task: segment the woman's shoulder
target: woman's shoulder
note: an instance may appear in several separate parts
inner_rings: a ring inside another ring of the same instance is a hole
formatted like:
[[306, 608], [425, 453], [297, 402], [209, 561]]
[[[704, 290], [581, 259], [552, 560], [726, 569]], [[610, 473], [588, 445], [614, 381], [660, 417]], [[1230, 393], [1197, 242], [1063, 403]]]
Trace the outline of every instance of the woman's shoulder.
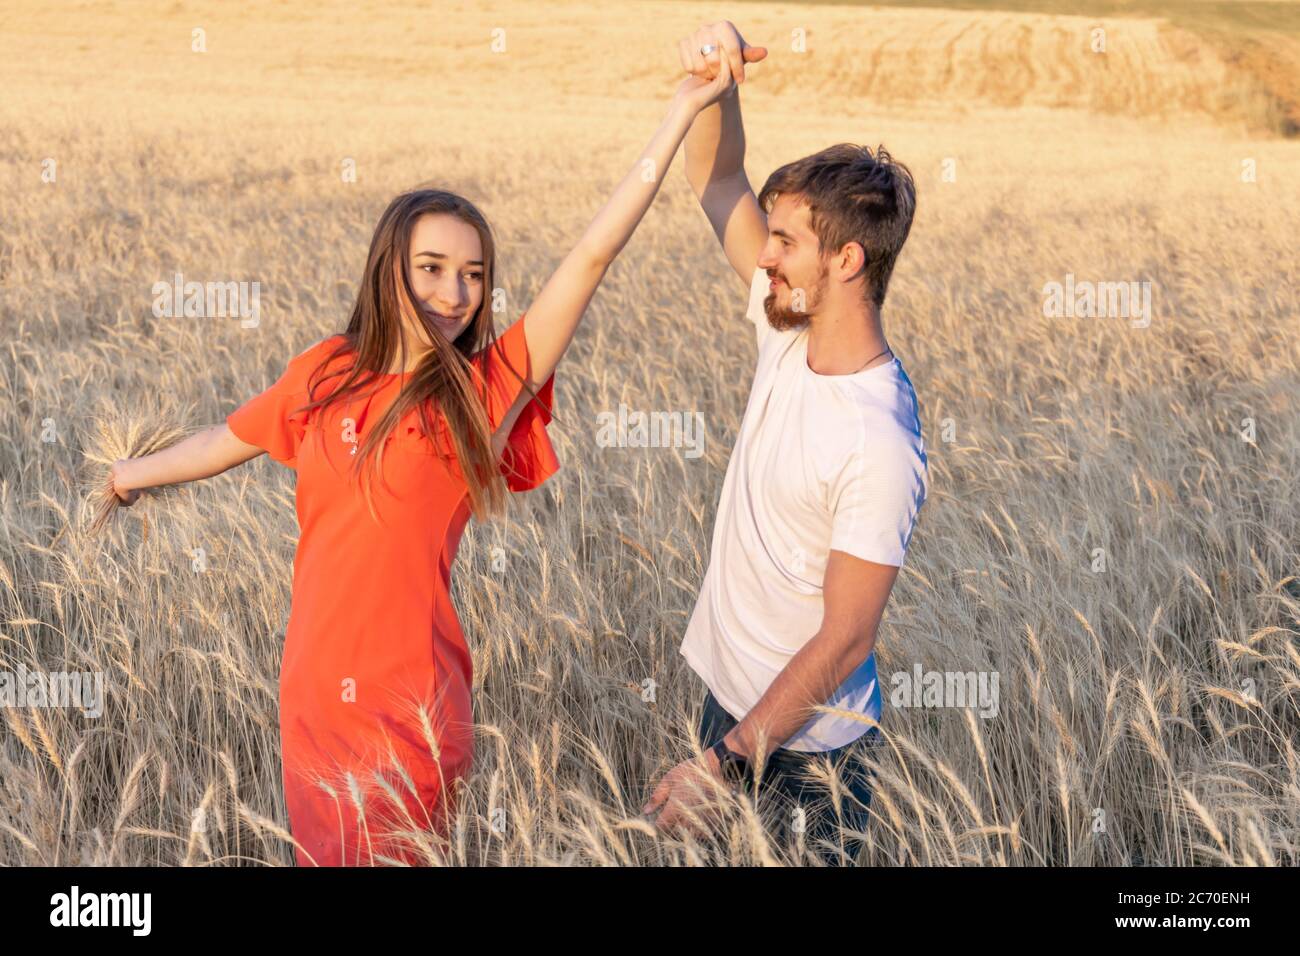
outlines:
[[286, 364], [279, 387], [296, 392], [311, 393], [311, 383], [315, 380], [321, 379], [341, 364], [338, 360], [330, 361], [336, 354], [340, 356], [347, 354], [347, 350], [339, 348], [346, 345], [348, 336], [341, 334], [334, 334], [322, 338], [293, 356]]
[[313, 358], [324, 358], [349, 341], [344, 333], [335, 333], [319, 340], [296, 355], [290, 360], [291, 364], [300, 363]]
[[300, 376], [309, 375], [319, 366], [337, 355], [347, 354], [348, 337], [341, 333], [335, 333], [319, 340], [291, 358], [288, 364], [288, 370]]

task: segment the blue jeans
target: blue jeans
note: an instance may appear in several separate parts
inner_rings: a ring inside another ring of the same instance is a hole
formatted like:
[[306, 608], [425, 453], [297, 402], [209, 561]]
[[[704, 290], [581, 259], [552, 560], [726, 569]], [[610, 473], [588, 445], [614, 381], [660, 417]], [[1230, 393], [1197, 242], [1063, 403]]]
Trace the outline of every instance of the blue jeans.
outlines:
[[[852, 863], [860, 838], [853, 831], [865, 834], [869, 819], [868, 808], [871, 800], [870, 771], [858, 762], [856, 756], [872, 753], [880, 738], [880, 728], [872, 727], [861, 737], [837, 749], [819, 752], [806, 752], [777, 748], [767, 756], [756, 798], [759, 813], [771, 821], [770, 831], [784, 847], [797, 838], [801, 821], [806, 848], [828, 865], [837, 866]], [[708, 749], [739, 723], [721, 706], [712, 693], [707, 692], [698, 731], [702, 747]], [[827, 760], [838, 772], [846, 792], [841, 792], [838, 808], [834, 805], [829, 788], [808, 775], [814, 763]], [[753, 779], [746, 784], [753, 795]]]

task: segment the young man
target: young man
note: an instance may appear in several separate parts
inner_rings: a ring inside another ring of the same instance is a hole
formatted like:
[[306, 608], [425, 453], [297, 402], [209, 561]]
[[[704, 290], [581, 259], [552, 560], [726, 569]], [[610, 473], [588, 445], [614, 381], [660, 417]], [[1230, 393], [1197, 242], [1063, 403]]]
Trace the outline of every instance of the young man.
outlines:
[[[704, 754], [667, 772], [645, 808], [664, 830], [695, 828], [698, 814], [712, 801], [698, 775], [703, 772], [728, 785], [758, 786], [776, 799], [782, 831], [804, 831], [808, 847], [832, 864], [843, 862], [841, 832], [865, 830], [870, 789], [847, 755], [878, 738], [882, 699], [873, 655], [877, 629], [929, 484], [913, 386], [883, 336], [880, 312], [894, 264], [910, 229], [916, 197], [911, 175], [884, 150], [840, 144], [775, 170], [756, 198], [743, 170], [744, 136], [737, 88], [697, 116], [686, 139], [686, 174], [730, 262], [750, 288], [747, 318], [755, 324], [759, 354], [751, 394], [721, 489], [709, 567], [680, 651], [708, 687], [700, 729]], [[767, 51], [746, 45], [729, 21], [706, 27], [681, 44], [682, 65], [695, 75], [711, 76], [721, 55], [741, 85], [746, 62], [761, 60]], [[842, 773], [850, 791], [835, 807], [809, 777], [810, 763], [825, 758]]]

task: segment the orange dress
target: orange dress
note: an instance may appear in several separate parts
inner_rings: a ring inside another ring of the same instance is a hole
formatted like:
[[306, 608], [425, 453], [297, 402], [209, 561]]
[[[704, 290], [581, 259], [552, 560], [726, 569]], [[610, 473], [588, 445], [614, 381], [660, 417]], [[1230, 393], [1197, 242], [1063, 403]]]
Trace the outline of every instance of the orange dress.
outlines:
[[[453, 456], [439, 453], [419, 428], [418, 409], [411, 410], [388, 437], [371, 493], [379, 524], [371, 516], [357, 480], [348, 475], [356, 448], [392, 402], [410, 373], [387, 374], [343, 408], [294, 412], [308, 400], [308, 377], [343, 339], [332, 335], [292, 359], [280, 379], [229, 415], [226, 423], [237, 437], [297, 471], [296, 507], [300, 536], [294, 560], [292, 597], [280, 675], [280, 723], [286, 804], [299, 865], [381, 865], [389, 860], [417, 864], [425, 859], [399, 831], [447, 832], [456, 782], [470, 771], [473, 750], [472, 661], [450, 595], [451, 567], [470, 511], [467, 487]], [[520, 415], [511, 432], [502, 467], [512, 492], [537, 487], [559, 468], [545, 428], [551, 418], [553, 375]], [[489, 373], [488, 418], [495, 429], [523, 389], [516, 377], [499, 364], [502, 354], [521, 375], [529, 366], [522, 319], [510, 327], [475, 367]], [[315, 389], [319, 398], [340, 382], [335, 379]], [[346, 367], [353, 357], [345, 354], [334, 361]]]

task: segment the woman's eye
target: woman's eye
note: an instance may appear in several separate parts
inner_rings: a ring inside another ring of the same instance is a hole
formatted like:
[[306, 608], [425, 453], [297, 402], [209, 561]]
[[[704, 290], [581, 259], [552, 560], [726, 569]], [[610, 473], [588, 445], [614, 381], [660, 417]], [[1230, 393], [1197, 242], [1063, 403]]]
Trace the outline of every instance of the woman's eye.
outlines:
[[419, 268], [426, 270], [436, 270], [440, 268], [437, 264], [425, 264]]
[[468, 277], [476, 281], [481, 281], [483, 278], [483, 273], [479, 272], [473, 272], [475, 273], [470, 273]]

